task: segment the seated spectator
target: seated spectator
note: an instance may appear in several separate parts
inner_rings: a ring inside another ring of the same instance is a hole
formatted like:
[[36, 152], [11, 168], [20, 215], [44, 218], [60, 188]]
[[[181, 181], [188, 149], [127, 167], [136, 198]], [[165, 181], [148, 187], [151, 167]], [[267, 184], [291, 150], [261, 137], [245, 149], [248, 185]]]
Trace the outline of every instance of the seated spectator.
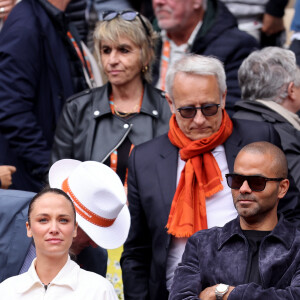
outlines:
[[36, 257], [33, 261], [28, 271], [23, 274], [12, 277], [6, 280], [0, 284], [0, 294], [5, 296], [5, 299], [10, 300], [40, 299], [48, 296], [54, 299], [84, 299], [85, 296], [91, 299], [117, 299], [112, 286], [107, 280], [98, 274], [86, 271], [80, 268], [74, 261], [70, 260], [69, 251], [74, 238], [76, 238], [78, 225], [76, 218], [75, 207], [72, 200], [67, 194], [60, 190], [50, 188], [42, 191], [35, 196], [33, 198], [29, 204], [28, 213], [28, 220], [26, 223], [28, 237], [33, 238], [36, 250]]
[[234, 118], [249, 120], [259, 121], [271, 124], [278, 133], [281, 140], [281, 146], [287, 157], [289, 172], [300, 192], [300, 119], [296, 113], [300, 110], [300, 71], [296, 63], [295, 56], [292, 51], [276, 47], [268, 47], [258, 51], [253, 52], [245, 59], [240, 68], [238, 74], [243, 100], [236, 103]]
[[[173, 115], [170, 120], [170, 129], [168, 133], [134, 148], [129, 159], [128, 186], [128, 199], [132, 222], [121, 260], [124, 284], [125, 299], [136, 299], [167, 300], [175, 269], [182, 256], [188, 237], [200, 230], [223, 225], [236, 217], [237, 213], [233, 205], [231, 192], [224, 180], [226, 173], [233, 171], [233, 163], [238, 152], [243, 146], [256, 141], [267, 141], [280, 146], [279, 136], [270, 124], [245, 120], [230, 119], [224, 108], [226, 99], [226, 78], [222, 63], [218, 59], [193, 54], [183, 57], [172, 66], [167, 76], [167, 99]], [[299, 223], [299, 192], [294, 185], [293, 189], [280, 204], [279, 210], [295, 223]]]
[[0, 187], [1, 189], [5, 189], [9, 188], [9, 187], [12, 183], [12, 174], [16, 172], [16, 168], [14, 166], [0, 165]]
[[158, 22], [158, 26], [162, 29], [161, 34], [161, 39], [156, 51], [158, 58], [154, 66], [154, 84], [165, 91], [165, 83], [167, 71], [174, 62], [188, 53], [192, 53], [216, 57], [224, 63], [228, 89], [226, 105], [227, 113], [232, 116], [234, 103], [240, 99], [240, 91], [237, 78], [237, 71], [244, 58], [246, 58], [254, 49], [258, 48], [258, 44], [254, 38], [242, 31], [238, 29], [235, 17], [231, 14], [223, 3], [218, 0], [200, 0], [170, 1], [152, 0], [155, 15]]
[[169, 300], [199, 299], [204, 300], [218, 299], [231, 300], [260, 300], [264, 299], [281, 300], [300, 299], [300, 251], [300, 231], [290, 223], [281, 215], [277, 214], [278, 203], [282, 200], [289, 187], [287, 162], [284, 153], [278, 147], [266, 142], [258, 142], [247, 145], [239, 152], [234, 164], [234, 172], [226, 175], [228, 185], [232, 190], [233, 201], [239, 216], [222, 227], [217, 227], [207, 230], [199, 231], [188, 240], [181, 262], [176, 270]]
[[[101, 275], [105, 276], [107, 264], [107, 254], [103, 248], [108, 249], [118, 247], [123, 243], [127, 236], [130, 220], [123, 187], [117, 175], [109, 168], [97, 162], [82, 162], [71, 160], [62, 160], [53, 165], [50, 170], [49, 176], [50, 186], [54, 187], [63, 188], [71, 194], [72, 200], [76, 202], [77, 219], [78, 223], [77, 236], [73, 241], [71, 248], [72, 257], [83, 269], [95, 272]], [[22, 191], [8, 191], [0, 190], [0, 282], [9, 277], [26, 272], [30, 266], [36, 254], [35, 246], [31, 239], [27, 239], [24, 225], [27, 219], [27, 211], [30, 200], [34, 194]], [[108, 201], [118, 207], [113, 211], [106, 209], [106, 213], [117, 216], [121, 209], [120, 216], [116, 220], [112, 226], [103, 227], [92, 224], [79, 214], [82, 212], [78, 205], [83, 205], [94, 213], [95, 217]], [[68, 178], [69, 188], [65, 185], [62, 187], [62, 182]], [[94, 249], [97, 245], [102, 247], [98, 247]]]

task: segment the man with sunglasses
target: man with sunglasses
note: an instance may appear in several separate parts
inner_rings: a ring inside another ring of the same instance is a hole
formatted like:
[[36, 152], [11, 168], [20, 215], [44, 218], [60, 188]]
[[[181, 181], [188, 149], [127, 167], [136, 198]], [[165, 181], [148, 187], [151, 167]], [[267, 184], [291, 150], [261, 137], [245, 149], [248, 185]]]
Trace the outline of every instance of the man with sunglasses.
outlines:
[[278, 204], [286, 194], [289, 187], [287, 160], [283, 151], [273, 144], [266, 142], [256, 142], [247, 145], [241, 150], [235, 160], [233, 173], [226, 174], [228, 186], [232, 189], [233, 202], [239, 216], [222, 227], [216, 227], [196, 233], [188, 241], [181, 262], [176, 270], [169, 300], [184, 299], [200, 299], [205, 300], [216, 299], [245, 300], [278, 299], [287, 300], [300, 298], [300, 231], [284, 218], [282, 214], [277, 213]]
[[[170, 121], [170, 130], [167, 134], [134, 148], [129, 159], [128, 188], [128, 198], [131, 215], [131, 226], [128, 239], [125, 244], [121, 262], [125, 295], [125, 299], [168, 299], [168, 291], [171, 287], [174, 271], [181, 258], [188, 237], [200, 230], [223, 225], [236, 217], [237, 213], [232, 201], [231, 191], [225, 183], [225, 174], [233, 171], [234, 159], [240, 149], [247, 144], [256, 141], [268, 141], [279, 146], [280, 140], [271, 125], [252, 121], [231, 120], [225, 111], [226, 91], [225, 73], [221, 62], [215, 58], [191, 54], [177, 61], [171, 68], [167, 77], [168, 103], [173, 114]], [[280, 204], [280, 211], [292, 212], [290, 217], [295, 218], [299, 192], [297, 190], [294, 198], [288, 198]]]

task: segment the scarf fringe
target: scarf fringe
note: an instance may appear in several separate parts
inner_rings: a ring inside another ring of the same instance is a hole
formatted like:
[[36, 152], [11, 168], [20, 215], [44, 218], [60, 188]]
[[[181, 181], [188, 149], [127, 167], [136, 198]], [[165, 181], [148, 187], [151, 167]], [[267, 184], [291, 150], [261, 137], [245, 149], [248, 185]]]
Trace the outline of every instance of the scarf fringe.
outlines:
[[[192, 233], [191, 235], [191, 233], [186, 231], [180, 232], [181, 231], [177, 228], [176, 232], [175, 230], [172, 230], [168, 229], [167, 233], [172, 235], [178, 238], [188, 238], [194, 234]], [[167, 226], [166, 227], [167, 229]]]
[[223, 190], [224, 188], [222, 184], [223, 183], [219, 183], [221, 184], [215, 187], [211, 190], [209, 191], [205, 191], [205, 197], [210, 197], [217, 193], [218, 192]]

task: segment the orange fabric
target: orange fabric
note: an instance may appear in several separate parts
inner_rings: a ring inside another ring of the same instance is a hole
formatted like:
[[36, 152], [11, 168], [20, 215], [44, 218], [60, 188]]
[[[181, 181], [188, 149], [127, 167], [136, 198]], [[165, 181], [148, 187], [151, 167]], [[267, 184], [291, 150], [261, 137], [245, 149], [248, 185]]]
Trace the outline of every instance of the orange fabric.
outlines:
[[166, 76], [168, 68], [170, 56], [170, 41], [167, 39], [166, 39], [163, 44], [162, 51], [161, 63], [160, 80], [160, 88], [161, 90], [165, 90], [165, 86]]
[[223, 110], [223, 119], [219, 130], [211, 136], [200, 140], [192, 141], [184, 135], [178, 126], [174, 114], [170, 120], [170, 128], [168, 136], [172, 144], [179, 148], [179, 152], [182, 160], [187, 162], [181, 174], [179, 182], [173, 199], [168, 221], [167, 226], [169, 233], [177, 237], [188, 237], [200, 230], [207, 229], [206, 202], [206, 198], [211, 196], [223, 189], [222, 180], [222, 175], [218, 165], [211, 151], [219, 145], [223, 144], [232, 133], [233, 127], [231, 120], [225, 110]]
[[77, 213], [86, 220], [91, 223], [101, 227], [109, 227], [113, 224], [116, 219], [107, 219], [100, 216], [92, 212], [79, 201], [70, 188], [68, 182], [68, 178], [63, 181], [62, 186], [62, 190], [70, 196], [75, 206], [76, 210]]
[[[111, 153], [110, 158], [110, 167], [116, 172], [117, 172], [118, 154], [118, 150], [116, 149]], [[109, 101], [112, 114], [115, 114], [115, 110], [113, 94], [111, 94], [110, 97]], [[128, 167], [126, 170], [125, 180], [124, 182], [124, 186], [127, 196], [127, 187], [128, 171]], [[143, 100], [144, 92], [144, 87], [142, 93], [140, 100], [139, 106], [138, 109], [138, 113], [140, 112]], [[134, 147], [134, 145], [132, 143], [129, 153], [129, 157], [131, 153], [131, 152]]]
[[94, 77], [89, 59], [84, 50], [83, 49], [84, 58], [79, 47], [77, 43], [72, 35], [70, 31], [68, 31], [67, 34], [73, 45], [79, 58], [80, 58], [82, 64], [84, 68], [87, 68], [88, 73], [91, 79], [94, 79]]

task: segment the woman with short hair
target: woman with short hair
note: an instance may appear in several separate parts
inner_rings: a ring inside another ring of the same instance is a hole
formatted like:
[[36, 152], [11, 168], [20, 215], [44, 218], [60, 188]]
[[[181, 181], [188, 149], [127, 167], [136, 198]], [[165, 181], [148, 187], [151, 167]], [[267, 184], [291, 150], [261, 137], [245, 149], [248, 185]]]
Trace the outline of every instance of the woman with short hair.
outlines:
[[74, 158], [82, 161], [91, 160], [102, 162], [114, 169], [120, 177], [122, 181], [126, 186], [128, 156], [133, 146], [140, 144], [167, 132], [171, 113], [163, 92], [150, 85], [151, 75], [151, 65], [154, 59], [154, 47], [157, 36], [148, 20], [137, 12], [128, 10], [120, 12], [112, 11], [103, 13], [103, 21], [100, 22], [95, 31], [95, 48], [101, 68], [109, 81], [104, 86], [82, 92], [70, 98], [65, 105], [55, 135], [52, 156], [52, 163], [62, 158]]

